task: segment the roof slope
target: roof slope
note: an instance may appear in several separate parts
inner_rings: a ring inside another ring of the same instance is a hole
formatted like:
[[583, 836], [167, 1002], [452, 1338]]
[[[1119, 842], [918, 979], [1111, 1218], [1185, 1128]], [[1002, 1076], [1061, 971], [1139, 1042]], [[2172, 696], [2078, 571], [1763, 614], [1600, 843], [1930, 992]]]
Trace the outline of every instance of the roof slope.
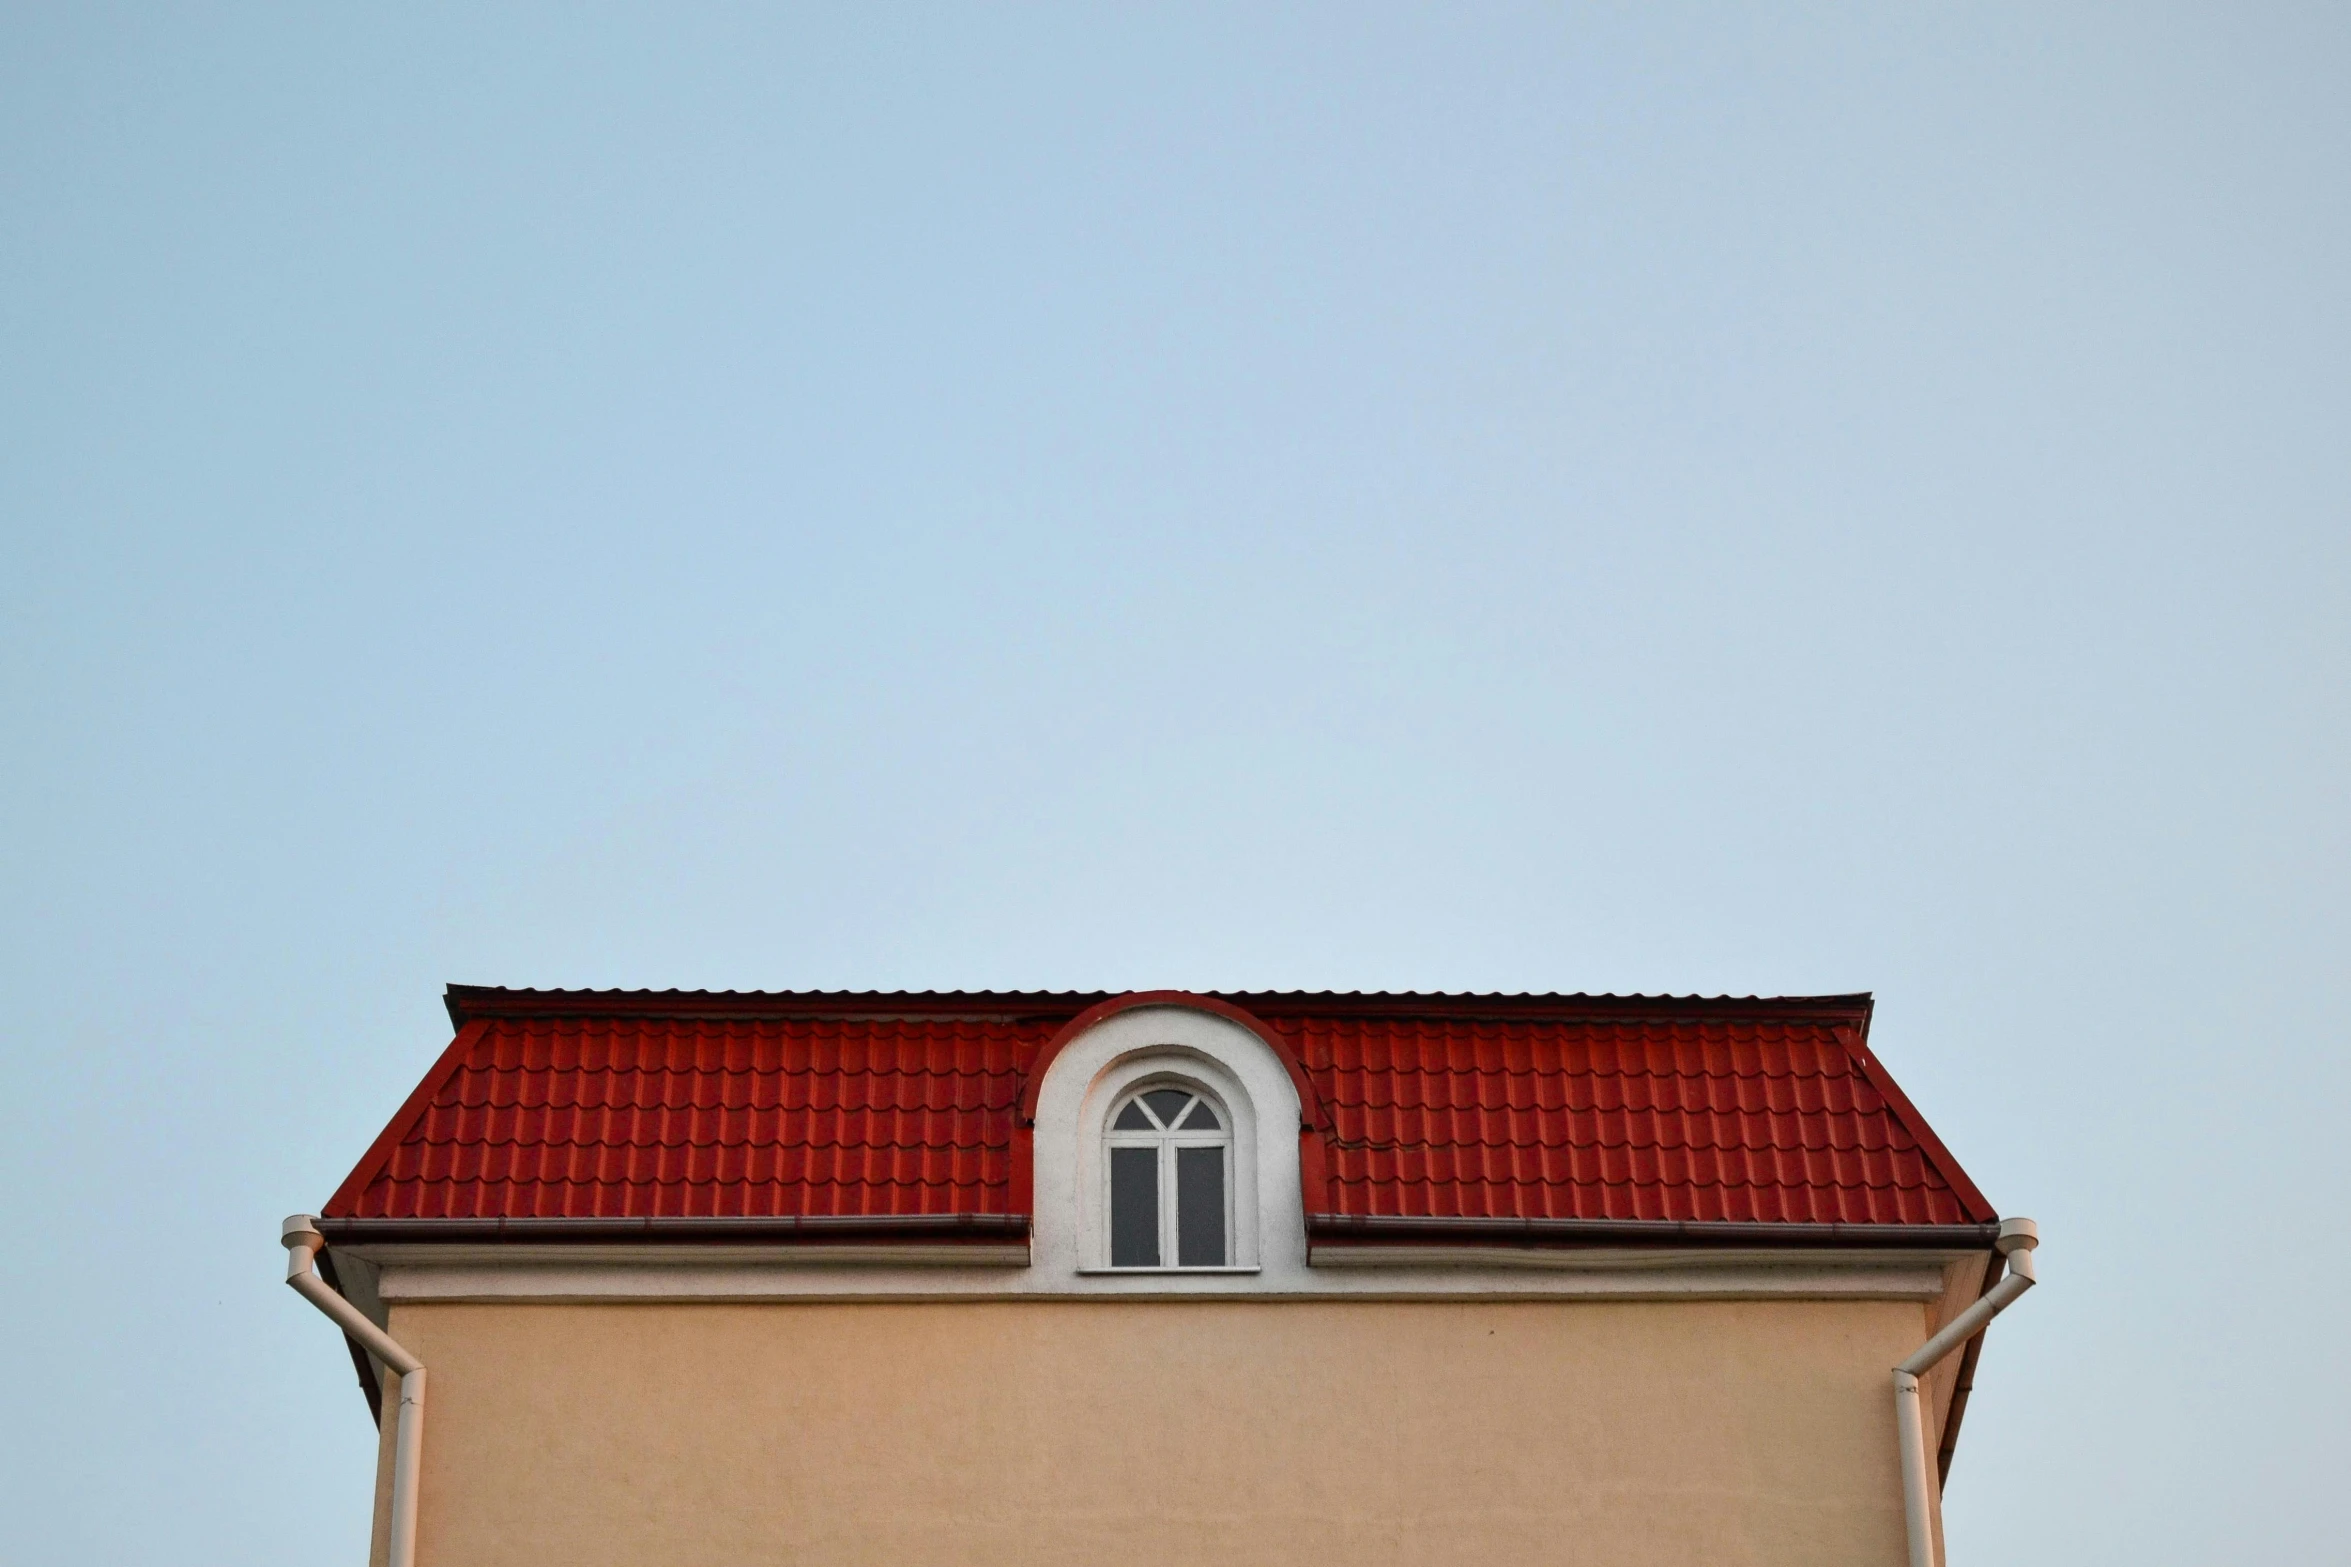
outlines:
[[459, 1033], [423, 1105], [413, 1106], [373, 1169], [365, 1161], [325, 1210], [328, 1216], [419, 1218], [873, 1217], [1008, 1212], [1014, 1108], [1030, 1061], [1053, 1026], [970, 1019], [489, 1017]]
[[1932, 1154], [1856, 1059], [1843, 1024], [1812, 1019], [1664, 1016], [1539, 1020], [1275, 1017], [1266, 1021], [1294, 1042], [1332, 1123], [1325, 1156], [1329, 1193], [1318, 1211], [1351, 1216], [1924, 1225], [1980, 1222], [1994, 1216], [1947, 1155]]
[[[331, 1219], [832, 1219], [1018, 1215], [1029, 1139], [1017, 1112], [1032, 1066], [1074, 1018], [1115, 998], [1104, 994], [539, 992], [450, 987], [456, 1039], [322, 1212]], [[1319, 1104], [1308, 1109], [1322, 1156], [1306, 1197], [1310, 1212], [1366, 1218], [1572, 1219], [1914, 1226], [1983, 1223], [1995, 1213], [1866, 1049], [1870, 999], [1222, 994], [1292, 1053]]]

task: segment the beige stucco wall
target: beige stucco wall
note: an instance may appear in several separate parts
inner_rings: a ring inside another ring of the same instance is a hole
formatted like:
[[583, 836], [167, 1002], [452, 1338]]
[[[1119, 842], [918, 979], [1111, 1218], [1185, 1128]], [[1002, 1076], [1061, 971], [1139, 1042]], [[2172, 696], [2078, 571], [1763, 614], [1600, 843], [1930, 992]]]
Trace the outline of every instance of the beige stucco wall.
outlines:
[[[1929, 1309], [1902, 1302], [1004, 1302], [990, 1303], [663, 1305], [434, 1304], [397, 1307], [391, 1329], [431, 1367], [419, 1567], [727, 1567], [777, 1564], [1399, 1564], [1870, 1564], [1904, 1559], [1888, 1367], [1924, 1337]], [[375, 1562], [382, 1563], [389, 1446], [379, 1489]]]

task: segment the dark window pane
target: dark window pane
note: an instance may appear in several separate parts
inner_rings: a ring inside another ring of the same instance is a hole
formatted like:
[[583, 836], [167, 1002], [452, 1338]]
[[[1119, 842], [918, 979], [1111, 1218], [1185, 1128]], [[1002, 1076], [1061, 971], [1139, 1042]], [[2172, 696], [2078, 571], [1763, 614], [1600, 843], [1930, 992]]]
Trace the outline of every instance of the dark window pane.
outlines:
[[1220, 1266], [1226, 1263], [1224, 1178], [1225, 1150], [1221, 1148], [1178, 1148], [1177, 1159], [1179, 1265], [1188, 1266]]
[[1114, 1267], [1154, 1267], [1159, 1265], [1158, 1148], [1111, 1148], [1111, 1262]]
[[1163, 1127], [1173, 1127], [1178, 1114], [1191, 1096], [1183, 1090], [1164, 1089], [1148, 1093], [1142, 1097]]
[[1221, 1124], [1214, 1111], [1204, 1099], [1197, 1101], [1183, 1124], [1183, 1130], [1211, 1130], [1220, 1128]]
[[1114, 1130], [1126, 1131], [1131, 1130], [1149, 1131], [1154, 1129], [1145, 1114], [1139, 1100], [1130, 1102], [1121, 1112], [1114, 1122]]

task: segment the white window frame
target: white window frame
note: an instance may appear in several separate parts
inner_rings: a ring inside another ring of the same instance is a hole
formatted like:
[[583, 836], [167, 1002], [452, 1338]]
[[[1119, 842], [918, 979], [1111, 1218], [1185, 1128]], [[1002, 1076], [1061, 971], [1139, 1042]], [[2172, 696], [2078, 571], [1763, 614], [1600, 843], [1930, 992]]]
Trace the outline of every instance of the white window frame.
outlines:
[[[1260, 1272], [1265, 1228], [1260, 1191], [1264, 1177], [1258, 1102], [1288, 1089], [1288, 1078], [1270, 1079], [1280, 1066], [1257, 1040], [1220, 1020], [1168, 1009], [1151, 1009], [1111, 1020], [1090, 1039], [1082, 1056], [1065, 1051], [1052, 1070], [1058, 1076], [1065, 1061], [1076, 1070], [1059, 1093], [1039, 1101], [1039, 1145], [1066, 1149], [1065, 1175], [1054, 1175], [1051, 1153], [1040, 1157], [1040, 1248], [1048, 1267], [1068, 1268], [1076, 1276], [1129, 1281], [1128, 1287], [1215, 1288], [1217, 1276]], [[1225, 1117], [1231, 1140], [1227, 1161], [1227, 1266], [1222, 1267], [1111, 1268], [1110, 1261], [1108, 1157], [1105, 1145], [1114, 1109], [1147, 1080], [1172, 1080], [1209, 1099]], [[1297, 1218], [1295, 1135], [1277, 1136], [1275, 1158], [1287, 1160], [1282, 1245], [1295, 1241], [1296, 1271], [1304, 1273], [1303, 1221]], [[1265, 1057], [1262, 1084], [1244, 1076], [1229, 1055], [1249, 1066], [1259, 1065], [1241, 1049], [1226, 1049], [1228, 1032]]]
[[[1116, 1148], [1153, 1148], [1157, 1150], [1158, 1254], [1163, 1261], [1154, 1266], [1114, 1266], [1105, 1250], [1104, 1263], [1120, 1273], [1215, 1272], [1233, 1268], [1237, 1237], [1234, 1164], [1235, 1122], [1231, 1109], [1210, 1087], [1187, 1077], [1165, 1074], [1150, 1076], [1120, 1092], [1109, 1108], [1101, 1141], [1098, 1188], [1104, 1205], [1101, 1223], [1107, 1249], [1111, 1223], [1111, 1151]], [[1221, 1175], [1223, 1257], [1215, 1264], [1185, 1264], [1172, 1260], [1180, 1257], [1177, 1149], [1213, 1147], [1222, 1150]], [[1178, 1090], [1196, 1097], [1210, 1108], [1219, 1122], [1214, 1130], [1164, 1129], [1118, 1131], [1114, 1124], [1127, 1105], [1160, 1090]]]

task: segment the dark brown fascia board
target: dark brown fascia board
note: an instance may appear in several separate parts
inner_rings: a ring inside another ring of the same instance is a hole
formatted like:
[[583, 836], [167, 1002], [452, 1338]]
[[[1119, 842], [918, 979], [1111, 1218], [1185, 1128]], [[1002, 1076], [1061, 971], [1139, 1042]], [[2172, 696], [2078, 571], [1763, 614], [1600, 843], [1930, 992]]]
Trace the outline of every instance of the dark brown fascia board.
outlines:
[[[773, 992], [614, 990], [537, 990], [451, 984], [444, 1003], [455, 1027], [483, 1017], [633, 1016], [735, 1018], [814, 1017], [955, 1017], [1065, 1020], [1126, 992]], [[1562, 1020], [1609, 1018], [1783, 1018], [1856, 1024], [1866, 1031], [1874, 1000], [1869, 993], [1789, 997], [1628, 996], [1581, 994], [1446, 994], [1322, 992], [1199, 992], [1262, 1017], [1286, 1016]]]
[[[374, 1423], [380, 1428], [382, 1424], [382, 1390], [379, 1374], [366, 1349], [347, 1332], [343, 1336], [354, 1367], [358, 1383]], [[332, 1258], [328, 1252], [322, 1250], [317, 1254], [315, 1264], [319, 1277], [337, 1294], [347, 1296]]]
[[[1988, 1322], [1965, 1346], [1937, 1453], [1937, 1486], [1947, 1484], [1965, 1412], [1970, 1398], [1988, 1326]], [[1985, 1271], [1978, 1298], [1990, 1292], [2006, 1271], [2006, 1257], [1995, 1250]]]
[[1969, 1250], [1990, 1245], [1998, 1233], [1996, 1224], [1918, 1225], [1771, 1222], [1392, 1217], [1310, 1214], [1306, 1220], [1309, 1237], [1325, 1241], [1353, 1240], [1379, 1244], [1422, 1242], [1502, 1244], [1530, 1246], [1682, 1245], [1760, 1247], [1945, 1249]]
[[318, 1218], [317, 1228], [330, 1244], [395, 1243], [655, 1242], [700, 1243], [819, 1242], [856, 1240], [1010, 1240], [1027, 1238], [1031, 1221], [1028, 1215], [951, 1214], [898, 1216], [563, 1218]]

